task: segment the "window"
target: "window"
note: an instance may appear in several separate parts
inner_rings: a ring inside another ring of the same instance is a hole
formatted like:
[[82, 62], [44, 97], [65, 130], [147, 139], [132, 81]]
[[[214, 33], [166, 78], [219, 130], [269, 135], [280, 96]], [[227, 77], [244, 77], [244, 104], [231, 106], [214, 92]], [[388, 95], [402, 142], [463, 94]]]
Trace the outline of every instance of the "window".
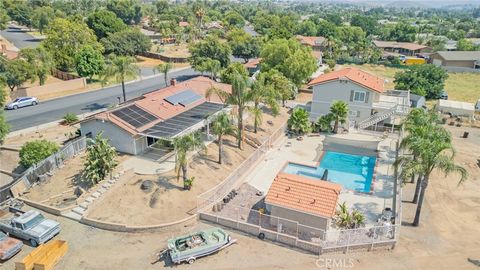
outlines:
[[356, 101], [361, 102], [365, 102], [366, 96], [366, 92], [362, 91], [355, 91], [354, 94], [354, 96], [353, 100]]
[[349, 112], [349, 116], [352, 117], [357, 117], [357, 111], [354, 111], [350, 110]]

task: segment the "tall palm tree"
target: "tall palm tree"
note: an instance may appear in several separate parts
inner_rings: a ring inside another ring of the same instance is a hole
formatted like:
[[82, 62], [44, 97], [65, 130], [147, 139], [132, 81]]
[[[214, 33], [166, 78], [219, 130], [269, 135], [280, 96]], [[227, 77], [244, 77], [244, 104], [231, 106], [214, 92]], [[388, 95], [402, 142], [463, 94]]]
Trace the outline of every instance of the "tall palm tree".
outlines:
[[266, 83], [266, 78], [264, 73], [260, 73], [256, 80], [252, 85], [250, 93], [251, 95], [251, 99], [255, 105], [250, 109], [254, 116], [254, 133], [257, 133], [258, 126], [262, 124], [262, 120], [263, 112], [259, 104], [264, 103], [271, 109], [273, 117], [279, 115], [279, 106], [276, 99], [276, 95], [273, 86]]
[[[422, 109], [413, 109], [409, 114], [404, 121], [403, 125], [405, 129], [409, 134], [403, 138], [400, 144], [400, 148], [409, 150], [411, 152], [413, 160], [417, 160], [419, 154], [419, 150], [415, 145], [422, 137], [420, 133], [423, 131], [425, 126], [433, 125], [439, 122], [439, 116], [434, 110], [426, 111]], [[421, 186], [421, 182], [423, 175], [419, 174], [418, 173], [416, 186], [414, 196], [412, 202], [417, 204]], [[415, 174], [411, 174], [411, 183], [413, 183], [415, 178]]]
[[434, 169], [438, 169], [448, 175], [449, 173], [456, 172], [460, 174], [459, 184], [463, 182], [467, 179], [468, 175], [467, 171], [462, 167], [454, 163], [455, 151], [451, 142], [451, 134], [442, 127], [437, 125], [427, 125], [416, 130], [417, 138], [415, 142], [410, 145], [416, 149], [417, 157], [416, 161], [411, 157], [402, 157], [396, 162], [402, 164], [403, 171], [402, 169], [401, 177], [404, 179], [414, 174], [424, 175], [421, 181], [421, 190], [419, 196], [415, 217], [413, 223], [414, 226], [418, 226], [420, 221], [420, 216], [426, 190], [428, 186], [431, 173]]
[[219, 159], [218, 164], [222, 164], [223, 142], [223, 136], [228, 135], [230, 135], [235, 136], [236, 132], [236, 128], [231, 123], [229, 115], [226, 113], [222, 113], [217, 116], [212, 124], [212, 133], [218, 137], [217, 139], [219, 150]]
[[349, 112], [348, 105], [343, 101], [336, 101], [331, 105], [330, 110], [330, 112], [335, 122], [334, 127], [334, 133], [338, 133], [339, 124], [341, 123], [342, 124], [346, 123], [348, 115], [348, 110]]
[[201, 138], [201, 134], [198, 132], [193, 132], [195, 133], [188, 134], [180, 137], [174, 138], [173, 145], [176, 153], [175, 170], [177, 174], [177, 182], [180, 177], [180, 174], [182, 174], [184, 189], [188, 189], [188, 183], [187, 185], [188, 178], [187, 174], [188, 162], [188, 153], [197, 149], [205, 149], [205, 146]]
[[103, 84], [109, 79], [108, 78], [114, 77], [117, 83], [121, 83], [123, 96], [123, 101], [126, 102], [125, 80], [132, 77], [139, 75], [139, 68], [135, 64], [135, 58], [128, 56], [119, 56], [111, 55], [107, 60], [107, 66], [104, 72]]
[[163, 73], [164, 77], [165, 85], [168, 86], [168, 73], [173, 69], [174, 65], [174, 64], [170, 62], [166, 62], [158, 65], [154, 68], [154, 72], [155, 70], [161, 73]]
[[243, 118], [245, 110], [249, 109], [248, 103], [251, 101], [251, 96], [250, 91], [247, 85], [248, 78], [241, 74], [235, 71], [233, 75], [232, 84], [232, 91], [228, 92], [218, 88], [214, 87], [209, 88], [206, 94], [207, 98], [214, 94], [218, 96], [224, 103], [236, 106], [237, 112], [237, 144], [239, 149], [242, 149], [243, 133], [244, 124], [243, 123]]

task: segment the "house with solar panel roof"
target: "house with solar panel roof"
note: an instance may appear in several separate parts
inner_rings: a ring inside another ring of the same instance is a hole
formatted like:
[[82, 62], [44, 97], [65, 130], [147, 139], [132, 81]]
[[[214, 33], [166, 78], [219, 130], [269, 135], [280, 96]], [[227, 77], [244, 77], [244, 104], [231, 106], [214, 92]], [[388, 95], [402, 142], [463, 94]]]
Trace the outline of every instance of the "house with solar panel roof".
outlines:
[[178, 83], [175, 79], [171, 79], [171, 85], [165, 88], [146, 93], [140, 97], [125, 103], [113, 109], [93, 115], [80, 123], [82, 135], [93, 138], [101, 132], [119, 152], [136, 155], [155, 150], [156, 154], [161, 156], [163, 151], [169, 151], [169, 146], [174, 138], [199, 130], [203, 131], [207, 138], [209, 138], [209, 126], [212, 119], [222, 111], [227, 111], [231, 109], [215, 94], [207, 98], [206, 94], [209, 88], [214, 87], [227, 91], [231, 91], [231, 85], [217, 82], [206, 77], [200, 76]]

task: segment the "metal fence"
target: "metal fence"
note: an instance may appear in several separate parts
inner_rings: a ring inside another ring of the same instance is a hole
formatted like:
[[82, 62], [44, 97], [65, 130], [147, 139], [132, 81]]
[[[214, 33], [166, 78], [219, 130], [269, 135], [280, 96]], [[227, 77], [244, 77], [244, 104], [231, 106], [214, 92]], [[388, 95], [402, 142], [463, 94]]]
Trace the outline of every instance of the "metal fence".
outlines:
[[339, 230], [335, 229], [324, 230], [305, 225], [295, 221], [262, 213], [254, 209], [238, 206], [229, 205], [228, 209], [216, 211], [203, 211], [199, 213], [200, 219], [212, 222], [257, 236], [261, 235], [267, 239], [312, 252], [318, 254], [335, 251], [341, 251], [346, 252], [350, 249], [355, 248], [366, 248], [370, 250], [378, 246], [393, 246], [396, 242], [400, 225], [388, 225]]
[[262, 159], [265, 155], [272, 147], [275, 141], [285, 134], [286, 128], [286, 122], [277, 130], [260, 146], [256, 149], [252, 155], [248, 158], [234, 171], [228, 176], [225, 180], [215, 187], [197, 196], [197, 212], [200, 212], [212, 206], [216, 203], [223, 199], [231, 190], [238, 186], [242, 179], [254, 166], [258, 161]]
[[53, 175], [54, 171], [59, 168], [61, 168], [66, 161], [72, 158], [85, 150], [87, 145], [86, 137], [81, 137], [64, 145], [61, 149], [50, 156], [41, 161], [27, 169], [21, 176], [10, 183], [0, 188], [0, 203], [6, 200], [12, 196], [10, 189], [15, 185], [20, 182], [24, 183], [27, 189], [31, 187], [34, 183], [40, 181]]

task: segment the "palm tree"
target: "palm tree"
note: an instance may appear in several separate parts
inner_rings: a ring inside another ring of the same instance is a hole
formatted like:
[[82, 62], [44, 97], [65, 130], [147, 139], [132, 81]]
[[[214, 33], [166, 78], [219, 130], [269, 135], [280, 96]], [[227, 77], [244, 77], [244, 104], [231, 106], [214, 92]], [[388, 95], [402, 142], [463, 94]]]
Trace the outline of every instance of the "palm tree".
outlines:
[[298, 134], [304, 134], [310, 132], [311, 128], [311, 124], [309, 120], [309, 114], [305, 109], [301, 108], [295, 108], [287, 122], [288, 128], [289, 130], [293, 131]]
[[320, 116], [315, 124], [316, 128], [318, 128], [319, 131], [324, 132], [331, 132], [331, 124], [333, 120], [333, 115], [330, 113], [327, 114], [322, 116]]
[[345, 201], [341, 204], [339, 204], [339, 209], [336, 214], [335, 218], [336, 224], [339, 228], [348, 229], [358, 228], [364, 225], [365, 223], [365, 218], [364, 214], [359, 211], [355, 209], [351, 211], [349, 209]]
[[402, 168], [401, 177], [404, 179], [409, 177], [413, 174], [418, 174], [423, 176], [421, 183], [421, 190], [419, 196], [416, 212], [413, 224], [415, 226], [419, 225], [421, 211], [423, 204], [425, 193], [428, 186], [431, 173], [435, 169], [439, 169], [447, 175], [453, 172], [458, 172], [461, 176], [459, 184], [463, 182], [467, 179], [468, 175], [467, 171], [462, 167], [454, 163], [455, 151], [451, 142], [451, 134], [442, 127], [437, 125], [426, 125], [418, 128], [415, 132], [417, 138], [411, 144], [411, 149], [416, 149], [417, 159], [415, 160], [411, 157], [400, 157], [397, 163], [402, 164]]
[[223, 136], [228, 135], [230, 135], [235, 136], [236, 132], [236, 128], [231, 123], [229, 115], [226, 113], [220, 113], [216, 118], [212, 124], [212, 133], [218, 137], [217, 139], [219, 150], [219, 159], [218, 164], [222, 164], [223, 142]]
[[111, 55], [107, 60], [107, 66], [104, 72], [103, 84], [109, 79], [108, 78], [114, 77], [116, 82], [122, 84], [123, 101], [126, 102], [125, 80], [132, 77], [139, 75], [139, 70], [135, 63], [136, 62], [134, 58], [129, 56], [119, 56]]
[[253, 84], [250, 92], [251, 96], [251, 99], [255, 105], [250, 109], [254, 116], [254, 133], [257, 133], [258, 126], [262, 124], [262, 120], [263, 112], [260, 107], [260, 103], [266, 103], [271, 110], [273, 116], [277, 116], [279, 113], [279, 106], [276, 100], [274, 88], [266, 83], [266, 78], [264, 73], [260, 73], [256, 80]]
[[249, 108], [248, 104], [251, 100], [252, 95], [248, 92], [251, 92], [247, 86], [247, 77], [246, 77], [235, 71], [232, 75], [233, 76], [232, 83], [232, 91], [228, 92], [218, 88], [214, 87], [209, 88], [206, 94], [207, 98], [214, 94], [218, 96], [222, 101], [224, 103], [236, 106], [237, 110], [237, 140], [238, 148], [242, 150], [243, 130], [244, 126], [243, 121], [244, 112]]
[[343, 124], [346, 123], [348, 115], [348, 110], [349, 112], [348, 105], [343, 101], [336, 101], [331, 105], [330, 109], [330, 113], [331, 113], [333, 117], [335, 122], [334, 127], [334, 133], [338, 133], [339, 123]]
[[170, 62], [168, 62], [160, 64], [154, 68], [154, 72], [155, 70], [161, 73], [163, 73], [164, 77], [165, 85], [168, 86], [168, 73], [173, 69], [174, 65], [174, 64]]
[[180, 177], [180, 174], [182, 174], [184, 189], [188, 189], [188, 179], [187, 175], [188, 161], [188, 153], [197, 149], [205, 149], [205, 146], [201, 138], [201, 134], [198, 132], [193, 132], [195, 133], [188, 134], [180, 137], [174, 138], [173, 144], [176, 152], [175, 170], [177, 174], [177, 182]]
[[[419, 154], [418, 151], [419, 149], [415, 147], [415, 143], [422, 138], [420, 132], [422, 132], [424, 127], [434, 124], [439, 122], [439, 116], [434, 110], [426, 111], [422, 109], [413, 109], [409, 114], [404, 121], [403, 125], [408, 133], [406, 137], [401, 140], [400, 147], [402, 149], [408, 149], [412, 154], [413, 160], [417, 160]], [[418, 178], [412, 203], [417, 203], [420, 190], [421, 186], [421, 182], [423, 175], [418, 174]], [[411, 183], [413, 183], [415, 178], [415, 174], [411, 174]]]

